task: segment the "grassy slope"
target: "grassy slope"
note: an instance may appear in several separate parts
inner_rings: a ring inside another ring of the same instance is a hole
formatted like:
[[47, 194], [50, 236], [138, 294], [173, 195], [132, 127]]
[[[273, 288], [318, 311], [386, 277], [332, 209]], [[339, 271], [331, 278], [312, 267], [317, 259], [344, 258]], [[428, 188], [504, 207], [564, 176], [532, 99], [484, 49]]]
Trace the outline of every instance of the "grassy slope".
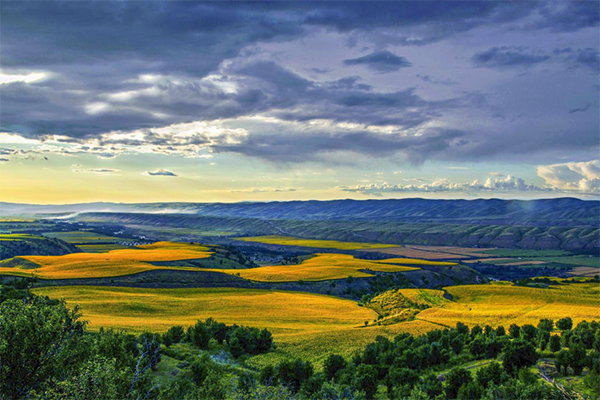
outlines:
[[[379, 335], [391, 336], [403, 332], [420, 334], [444, 325], [453, 326], [460, 321], [472, 325], [484, 325], [537, 324], [540, 318], [558, 319], [569, 315], [576, 322], [597, 319], [600, 289], [596, 284], [578, 283], [553, 286], [549, 289], [543, 289], [502, 285], [476, 285], [449, 287], [445, 290], [453, 296], [453, 301], [445, 299], [441, 290], [399, 289], [402, 299], [431, 306], [406, 320], [389, 325], [376, 320], [377, 314], [367, 307], [359, 307], [355, 302], [334, 297], [309, 293], [230, 288], [176, 289], [161, 289], [72, 286], [35, 288], [34, 293], [55, 298], [64, 298], [70, 306], [79, 304], [84, 317], [93, 330], [103, 326], [135, 331], [163, 331], [176, 324], [189, 325], [200, 319], [211, 317], [229, 324], [235, 323], [269, 329], [273, 332], [278, 347], [276, 351], [255, 358], [252, 362], [259, 365], [300, 355], [321, 364], [330, 352], [339, 352], [347, 356]], [[398, 302], [389, 294], [379, 302], [380, 311], [393, 312], [387, 305], [406, 306], [404, 301]], [[369, 327], [364, 327], [364, 321], [369, 321]]]
[[[404, 265], [390, 265], [395, 263], [412, 264], [420, 264], [421, 260], [398, 259], [380, 260], [376, 261], [357, 259], [350, 255], [330, 253], [317, 253], [315, 257], [305, 260], [300, 265], [286, 265], [270, 266], [241, 270], [212, 269], [211, 271], [238, 274], [243, 278], [256, 281], [267, 282], [287, 282], [303, 280], [308, 281], [316, 281], [347, 278], [348, 276], [359, 277], [369, 277], [374, 275], [360, 270], [368, 270], [384, 272], [400, 272], [418, 269]], [[383, 263], [390, 262], [390, 264]]]
[[0, 267], [0, 274], [26, 276], [34, 275], [43, 279], [60, 279], [106, 277], [128, 275], [155, 269], [177, 269], [198, 270], [192, 267], [180, 267], [158, 266], [147, 263], [150, 262], [200, 259], [210, 257], [212, 253], [207, 247], [183, 243], [159, 242], [154, 244], [141, 246], [136, 248], [121, 250], [114, 250], [107, 253], [77, 253], [60, 256], [27, 256], [19, 257], [30, 263], [35, 263], [41, 267], [34, 269], [24, 269], [16, 267]]
[[101, 327], [112, 327], [136, 332], [149, 331], [163, 332], [173, 325], [192, 325], [196, 320], [212, 317], [222, 322], [269, 328], [273, 332], [278, 347], [277, 351], [257, 358], [254, 362], [258, 365], [280, 359], [301, 355], [320, 363], [331, 351], [337, 351], [348, 356], [355, 350], [361, 348], [380, 334], [390, 336], [405, 331], [421, 333], [432, 329], [436, 326], [419, 320], [392, 327], [377, 326], [364, 328], [364, 321], [373, 319], [377, 316], [372, 310], [358, 306], [356, 302], [329, 296], [305, 293], [248, 289], [218, 288], [214, 289], [151, 289], [72, 286], [38, 288], [33, 290], [35, 294], [57, 298], [64, 298], [69, 306], [80, 305], [84, 319], [89, 321], [92, 331]]
[[576, 323], [586, 319], [590, 320], [598, 318], [598, 304], [600, 304], [600, 288], [597, 284], [589, 283], [579, 283], [573, 284], [553, 285], [546, 289], [505, 285], [469, 285], [448, 287], [444, 289], [452, 296], [453, 301], [441, 307], [435, 307], [425, 310], [418, 314], [417, 318], [436, 323], [453, 326], [459, 321], [472, 325], [478, 324], [482, 325], [489, 324], [493, 326], [503, 325], [507, 327], [511, 324], [536, 324], [542, 318], [558, 319], [569, 316]]

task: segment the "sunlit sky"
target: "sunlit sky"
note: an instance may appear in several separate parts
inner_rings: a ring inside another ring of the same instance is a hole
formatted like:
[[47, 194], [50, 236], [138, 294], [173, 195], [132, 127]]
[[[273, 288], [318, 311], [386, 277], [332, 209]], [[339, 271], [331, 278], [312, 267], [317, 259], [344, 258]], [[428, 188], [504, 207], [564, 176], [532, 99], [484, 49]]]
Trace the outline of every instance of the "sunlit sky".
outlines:
[[599, 67], [599, 2], [263, 2], [0, 2], [0, 201], [36, 203], [193, 201], [214, 202], [309, 199], [426, 197], [431, 198], [532, 198], [571, 196], [597, 199], [600, 188]]

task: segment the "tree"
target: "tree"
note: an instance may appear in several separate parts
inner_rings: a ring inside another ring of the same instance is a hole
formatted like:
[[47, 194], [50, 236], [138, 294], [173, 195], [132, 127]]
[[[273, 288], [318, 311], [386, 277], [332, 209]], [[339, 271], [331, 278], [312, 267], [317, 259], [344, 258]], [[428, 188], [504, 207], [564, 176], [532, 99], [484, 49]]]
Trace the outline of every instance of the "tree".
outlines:
[[475, 382], [470, 382], [460, 387], [457, 396], [457, 400], [467, 400], [480, 399], [484, 393], [484, 389], [479, 383]]
[[467, 370], [463, 368], [454, 368], [446, 375], [446, 379], [445, 394], [446, 398], [453, 399], [457, 398], [458, 393], [461, 387], [472, 382], [471, 373]]
[[340, 371], [346, 367], [347, 363], [345, 359], [341, 356], [336, 354], [331, 354], [325, 361], [323, 367], [325, 375], [327, 381], [337, 380]]
[[482, 387], [486, 388], [491, 385], [499, 385], [509, 380], [510, 378], [504, 369], [503, 370], [500, 364], [496, 362], [494, 362], [477, 371], [476, 380]]
[[549, 348], [552, 352], [556, 352], [560, 350], [561, 348], [561, 343], [560, 336], [556, 335], [553, 335], [550, 337]]
[[541, 319], [538, 325], [538, 329], [541, 330], [545, 331], [550, 332], [553, 330], [554, 326], [554, 321], [550, 319]]
[[179, 343], [183, 338], [185, 336], [185, 332], [183, 327], [179, 325], [170, 328], [167, 332], [163, 334], [162, 339], [164, 345], [168, 347], [173, 344]]
[[460, 322], [459, 321], [456, 325], [456, 329], [458, 334], [464, 335], [468, 335], [469, 334], [469, 330], [468, 326]]
[[207, 349], [211, 338], [210, 333], [204, 322], [198, 320], [195, 325], [188, 328], [187, 333], [187, 340], [197, 346], [201, 349]]
[[571, 330], [573, 326], [573, 323], [571, 318], [570, 317], [566, 317], [557, 321], [556, 326], [559, 329], [563, 331]]
[[570, 347], [568, 351], [569, 353], [569, 365], [573, 370], [575, 375], [581, 375], [586, 363], [586, 350], [584, 346], [580, 343], [576, 343]]
[[420, 385], [422, 389], [429, 397], [429, 398], [433, 398], [442, 394], [443, 392], [443, 387], [441, 382], [435, 374], [430, 373], [424, 377]]
[[357, 369], [355, 375], [354, 383], [356, 388], [363, 391], [368, 399], [373, 399], [377, 391], [377, 371], [372, 365], [360, 364]]
[[537, 329], [532, 325], [531, 324], [527, 324], [520, 327], [520, 336], [522, 340], [528, 341], [532, 342], [535, 338], [537, 333]]
[[389, 372], [386, 378], [386, 384], [388, 391], [388, 393], [392, 392], [392, 388], [395, 386], [401, 386], [406, 385], [411, 388], [419, 381], [419, 377], [418, 373], [411, 369], [405, 368], [392, 367]]
[[567, 350], [563, 349], [556, 355], [555, 362], [557, 369], [564, 375], [568, 375], [568, 367], [570, 363], [570, 358], [569, 353]]
[[471, 329], [471, 337], [474, 338], [478, 335], [482, 334], [483, 332], [483, 330], [478, 324]]
[[538, 330], [537, 337], [537, 339], [538, 345], [541, 351], [545, 350], [548, 343], [549, 343], [550, 337], [550, 332], [546, 330]]
[[512, 324], [509, 328], [509, 335], [513, 338], [519, 338], [520, 334], [520, 328], [518, 325], [514, 324]]
[[473, 339], [469, 345], [469, 350], [472, 355], [477, 359], [485, 358], [484, 357], [484, 356], [486, 352], [486, 340], [485, 338], [481, 336], [477, 336], [474, 340]]
[[520, 340], [510, 343], [505, 350], [502, 358], [504, 370], [515, 377], [519, 369], [531, 366], [535, 364], [539, 357], [535, 349], [531, 343]]
[[86, 361], [73, 376], [66, 380], [61, 382], [55, 387], [45, 392], [42, 397], [47, 398], [96, 399], [116, 400], [122, 398], [124, 394], [119, 389], [121, 376], [119, 374], [115, 366], [115, 360], [110, 360], [103, 358], [94, 358]]
[[311, 363], [298, 358], [293, 361], [283, 361], [276, 367], [278, 381], [289, 388], [292, 393], [298, 393], [303, 382], [311, 377], [314, 371]]
[[79, 320], [80, 315], [76, 309], [68, 310], [63, 302], [56, 305], [50, 305], [44, 300], [37, 297], [30, 301], [18, 300], [7, 300], [0, 305], [0, 393], [9, 398], [25, 398], [30, 391], [40, 389], [50, 380], [66, 372], [71, 361], [70, 359], [80, 342], [84, 331], [84, 323]]
[[504, 327], [505, 326], [499, 326], [496, 330], [496, 336], [501, 337], [506, 335], [506, 331]]

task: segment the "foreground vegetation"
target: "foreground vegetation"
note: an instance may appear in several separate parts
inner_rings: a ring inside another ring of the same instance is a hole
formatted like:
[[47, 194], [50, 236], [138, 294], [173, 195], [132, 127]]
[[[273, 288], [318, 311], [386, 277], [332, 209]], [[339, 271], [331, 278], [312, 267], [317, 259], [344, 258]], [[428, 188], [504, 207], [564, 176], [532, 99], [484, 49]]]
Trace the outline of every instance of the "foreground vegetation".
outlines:
[[570, 317], [576, 322], [597, 318], [600, 299], [600, 289], [596, 283], [582, 278], [579, 283], [560, 280], [550, 288], [526, 287], [509, 284], [454, 286], [444, 290], [422, 289], [395, 289], [377, 296], [364, 298], [360, 307], [355, 302], [330, 296], [296, 292], [227, 288], [179, 289], [154, 289], [76, 286], [44, 287], [32, 290], [35, 294], [56, 299], [65, 299], [68, 306], [79, 305], [85, 319], [90, 322], [90, 328], [109, 327], [135, 332], [146, 330], [163, 332], [174, 324], [189, 326], [197, 320], [212, 317], [224, 322], [269, 328], [280, 345], [277, 351], [258, 357], [254, 363], [259, 365], [288, 358], [292, 354], [300, 354], [318, 366], [332, 350], [347, 356], [377, 335], [392, 337], [399, 333], [422, 334], [442, 326], [450, 327], [461, 321], [469, 326], [481, 325], [504, 326], [507, 330], [511, 324], [532, 324], [540, 319]]
[[[268, 354], [279, 342], [273, 341], [269, 330], [226, 324], [210, 319], [194, 323], [187, 329], [176, 324], [162, 334], [148, 333], [133, 335], [111, 330], [88, 331], [76, 307], [67, 308], [64, 303], [32, 295], [25, 290], [4, 287], [0, 293], [0, 393], [3, 398], [14, 399], [26, 398], [131, 399], [147, 398], [274, 399], [369, 399], [377, 398], [442, 399], [547, 399], [582, 398], [571, 388], [558, 384], [544, 372], [549, 359], [556, 365], [561, 376], [583, 376], [578, 392], [597, 397], [600, 369], [600, 323], [582, 322], [575, 326], [570, 318], [541, 320], [535, 325], [468, 327], [460, 322], [452, 329], [434, 330], [420, 336], [404, 333], [390, 339], [380, 336], [350, 357], [330, 353], [320, 367], [300, 357], [269, 364], [257, 370], [247, 363], [257, 354]], [[544, 356], [543, 365], [537, 361]]]

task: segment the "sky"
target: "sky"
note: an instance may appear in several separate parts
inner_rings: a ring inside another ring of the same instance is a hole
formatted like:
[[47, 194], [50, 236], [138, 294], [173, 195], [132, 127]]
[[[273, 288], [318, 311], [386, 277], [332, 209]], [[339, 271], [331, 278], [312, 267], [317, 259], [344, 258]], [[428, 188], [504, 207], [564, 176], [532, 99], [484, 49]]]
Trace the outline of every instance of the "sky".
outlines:
[[177, 201], [220, 202], [356, 198], [532, 198], [563, 197], [598, 198], [600, 190], [599, 23], [600, 5], [597, 1], [335, 2], [21, 2], [1, 1], [0, 13], [0, 201], [31, 203], [66, 203], [100, 201], [133, 202]]

